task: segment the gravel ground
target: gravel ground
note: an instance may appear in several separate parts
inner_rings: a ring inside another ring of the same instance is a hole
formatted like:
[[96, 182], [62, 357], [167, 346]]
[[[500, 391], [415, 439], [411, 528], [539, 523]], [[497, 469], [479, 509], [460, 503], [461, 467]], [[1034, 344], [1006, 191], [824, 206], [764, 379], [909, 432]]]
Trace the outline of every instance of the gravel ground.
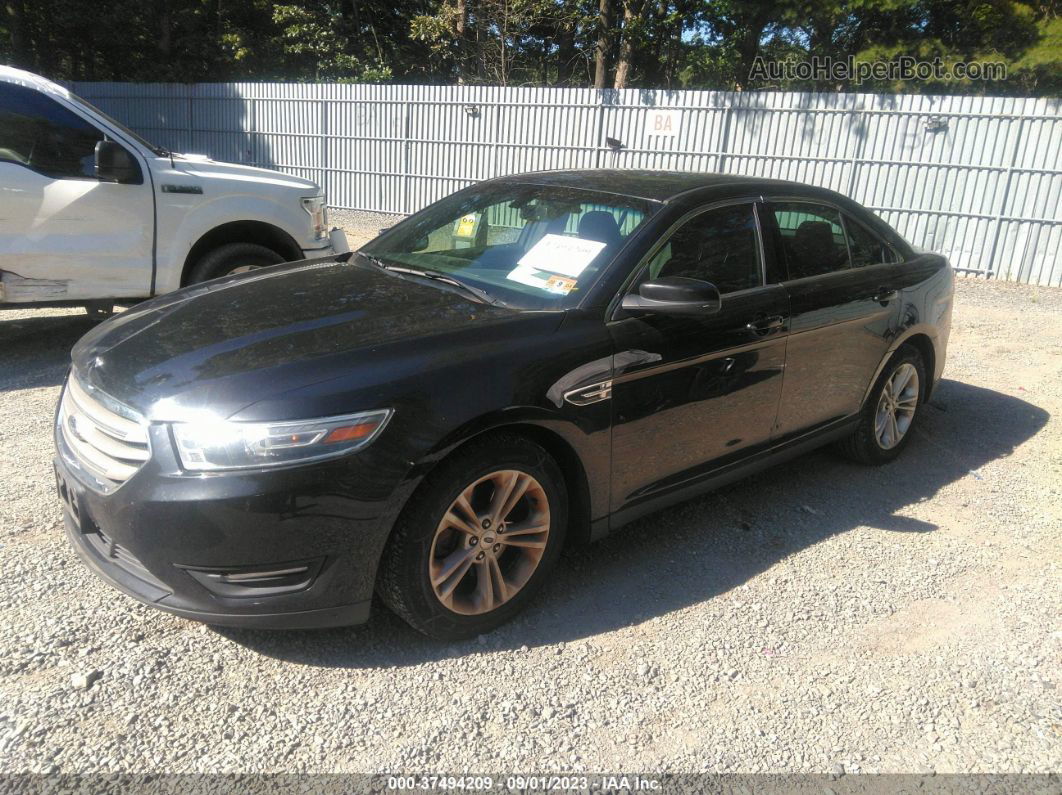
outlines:
[[[52, 414], [70, 345], [90, 326], [78, 312], [34, 311], [0, 313], [0, 566], [0, 771], [234, 772], [279, 771], [401, 772], [665, 770], [675, 772], [1045, 772], [1062, 770], [1062, 706], [1060, 700], [1062, 509], [1062, 291], [960, 279], [947, 376], [904, 457], [888, 467], [868, 470], [819, 452], [627, 527], [594, 547], [567, 551], [550, 588], [515, 623], [476, 641], [447, 645], [426, 640], [381, 608], [365, 628], [279, 633], [213, 629], [150, 610], [109, 589], [80, 565], [63, 538], [50, 468]], [[377, 222], [343, 217], [354, 239]]]
[[330, 225], [342, 227], [347, 235], [351, 248], [355, 249], [377, 235], [382, 230], [402, 220], [405, 216], [401, 215], [391, 215], [369, 212], [328, 208]]

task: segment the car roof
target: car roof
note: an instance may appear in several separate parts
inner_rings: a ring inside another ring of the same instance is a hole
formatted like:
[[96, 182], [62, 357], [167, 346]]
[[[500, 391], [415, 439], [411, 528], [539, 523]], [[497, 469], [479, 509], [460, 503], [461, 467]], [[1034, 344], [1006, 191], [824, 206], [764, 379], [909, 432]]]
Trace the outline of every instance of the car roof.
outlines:
[[666, 203], [684, 194], [709, 188], [744, 187], [753, 192], [800, 194], [839, 195], [832, 191], [803, 183], [723, 173], [655, 170], [588, 169], [570, 169], [527, 173], [498, 178], [490, 181], [496, 183], [506, 182], [578, 188]]
[[0, 82], [11, 83], [69, 99], [69, 91], [61, 86], [43, 77], [27, 71], [4, 65], [0, 65]]

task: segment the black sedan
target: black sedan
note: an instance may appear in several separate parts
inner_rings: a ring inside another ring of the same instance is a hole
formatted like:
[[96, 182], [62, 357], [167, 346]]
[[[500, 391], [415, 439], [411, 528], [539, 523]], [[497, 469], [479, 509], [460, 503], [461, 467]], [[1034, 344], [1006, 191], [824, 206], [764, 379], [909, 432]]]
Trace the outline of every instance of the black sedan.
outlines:
[[875, 215], [835, 192], [793, 183], [710, 174], [566, 170], [496, 179], [457, 192], [387, 230], [355, 254], [281, 265], [209, 282], [145, 303], [99, 326], [78, 342], [57, 413], [55, 469], [70, 540], [89, 567], [118, 589], [155, 607], [208, 623], [281, 628], [352, 624], [367, 620], [373, 592], [415, 628], [437, 638], [460, 638], [490, 630], [516, 613], [544, 586], [565, 542], [594, 540], [630, 520], [828, 442], [866, 464], [886, 463], [902, 452], [945, 364], [954, 279], [945, 258], [916, 251]]

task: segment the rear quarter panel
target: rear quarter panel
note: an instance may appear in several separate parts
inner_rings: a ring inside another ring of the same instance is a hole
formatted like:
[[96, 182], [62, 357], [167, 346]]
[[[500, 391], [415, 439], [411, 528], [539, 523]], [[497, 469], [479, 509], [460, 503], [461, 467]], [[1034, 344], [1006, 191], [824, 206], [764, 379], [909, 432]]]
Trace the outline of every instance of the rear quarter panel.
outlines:
[[938, 254], [920, 253], [895, 266], [895, 282], [900, 292], [900, 319], [895, 338], [867, 388], [867, 396], [893, 353], [917, 335], [923, 335], [931, 341], [933, 348], [933, 359], [930, 377], [930, 393], [942, 376], [950, 333], [954, 291], [954, 274], [946, 258]]

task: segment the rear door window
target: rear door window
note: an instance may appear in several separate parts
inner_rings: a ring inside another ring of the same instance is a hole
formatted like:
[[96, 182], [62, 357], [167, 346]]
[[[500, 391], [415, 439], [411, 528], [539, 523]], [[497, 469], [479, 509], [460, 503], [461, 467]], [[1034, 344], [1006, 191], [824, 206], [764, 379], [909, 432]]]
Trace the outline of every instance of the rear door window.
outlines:
[[789, 279], [797, 279], [850, 269], [852, 265], [839, 211], [829, 206], [806, 202], [783, 202], [770, 203], [769, 211], [777, 229], [782, 256], [787, 267]]
[[0, 162], [12, 162], [26, 167], [51, 178], [95, 178], [95, 147], [97, 142], [104, 139], [104, 134], [86, 121], [45, 94], [19, 85], [0, 82]]

